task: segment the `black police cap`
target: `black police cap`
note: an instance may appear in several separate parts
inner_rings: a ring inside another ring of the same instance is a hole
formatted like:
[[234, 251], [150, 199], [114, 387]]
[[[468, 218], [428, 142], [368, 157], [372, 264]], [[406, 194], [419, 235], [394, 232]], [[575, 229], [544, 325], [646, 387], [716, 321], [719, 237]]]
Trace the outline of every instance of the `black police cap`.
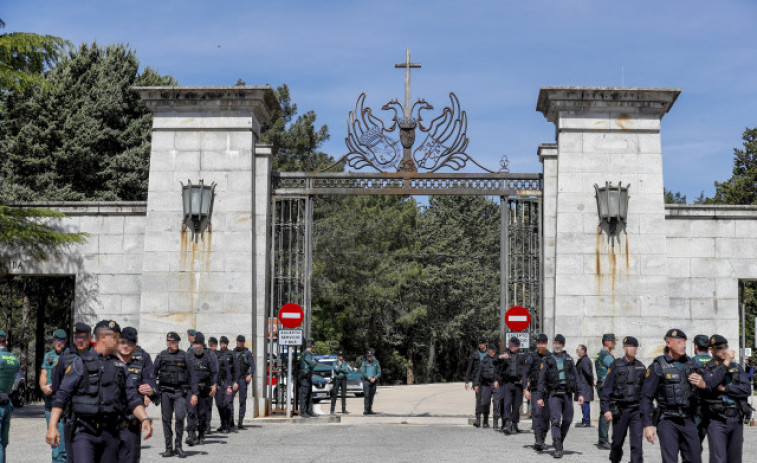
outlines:
[[126, 327], [122, 330], [121, 337], [124, 339], [128, 341], [133, 343], [137, 343], [138, 341], [138, 333], [136, 329], [132, 327]]
[[478, 343], [481, 344], [486, 344], [487, 342], [485, 338], [483, 337], [479, 337], [478, 339]]
[[520, 339], [514, 336], [510, 338], [509, 343], [515, 345], [520, 346]]
[[639, 347], [639, 343], [637, 339], [632, 336], [628, 336], [623, 338], [623, 344], [624, 346], [628, 346]]
[[375, 350], [371, 348], [372, 349], [368, 349], [366, 355], [371, 356], [375, 354]]
[[707, 348], [710, 344], [710, 340], [707, 335], [701, 334], [699, 334], [694, 337], [694, 344], [698, 347], [703, 348]]
[[338, 351], [337, 356], [343, 356], [343, 351]]
[[172, 331], [167, 334], [166, 340], [171, 341], [181, 341], [181, 338], [178, 333]]
[[563, 335], [559, 334], [557, 334], [554, 339], [554, 342], [557, 342], [563, 345], [565, 345], [566, 341], [565, 337]]
[[224, 343], [228, 344], [229, 342], [228, 338], [225, 336], [221, 336], [220, 339], [220, 343]]
[[710, 340], [710, 347], [719, 347], [723, 345], [728, 345], [728, 342], [726, 338], [720, 335], [716, 334], [715, 334], [710, 337], [709, 342]]
[[217, 338], [211, 336], [208, 340], [208, 343], [211, 344], [218, 344], [218, 342]]
[[539, 343], [548, 343], [549, 341], [547, 334], [541, 333], [536, 337], [536, 342]]
[[91, 334], [92, 330], [91, 326], [85, 323], [81, 322], [77, 322], [74, 326], [74, 334]]
[[114, 332], [121, 333], [121, 329], [117, 322], [116, 322], [112, 320], [102, 320], [96, 324], [95, 329], [96, 330], [104, 328], [110, 330]]
[[311, 339], [310, 339], [306, 341], [306, 347], [314, 347], [315, 345], [315, 341]]
[[236, 339], [237, 342], [245, 342], [246, 340], [245, 336], [241, 335], [238, 335]]
[[687, 336], [686, 335], [682, 330], [678, 329], [671, 329], [666, 333], [665, 338], [677, 338], [687, 340]]
[[497, 350], [497, 346], [493, 343], [489, 343], [487, 346], [487, 349], [492, 350]]
[[614, 333], [607, 333], [602, 336], [602, 342], [609, 341], [615, 341], [615, 337]]
[[192, 342], [202, 344], [204, 345], [205, 341], [205, 338], [203, 333], [199, 331], [197, 331], [195, 332], [194, 341]]

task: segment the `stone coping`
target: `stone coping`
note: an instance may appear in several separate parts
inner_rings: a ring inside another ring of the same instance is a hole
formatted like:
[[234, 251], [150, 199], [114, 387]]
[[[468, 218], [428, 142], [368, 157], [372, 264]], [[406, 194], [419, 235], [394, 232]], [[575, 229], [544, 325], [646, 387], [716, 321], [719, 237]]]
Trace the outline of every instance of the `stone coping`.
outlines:
[[661, 117], [669, 111], [682, 90], [675, 88], [606, 87], [547, 86], [541, 88], [538, 97], [536, 110], [543, 113], [546, 119], [551, 122], [556, 122], [558, 113], [564, 111], [606, 111], [640, 112]]
[[45, 208], [54, 210], [63, 213], [68, 216], [109, 216], [146, 215], [147, 207], [147, 201], [38, 201], [34, 202], [22, 202], [6, 203], [5, 205], [12, 207], [35, 208]]
[[757, 206], [745, 205], [691, 205], [665, 204], [666, 215], [666, 219], [725, 219], [748, 220], [757, 220]]

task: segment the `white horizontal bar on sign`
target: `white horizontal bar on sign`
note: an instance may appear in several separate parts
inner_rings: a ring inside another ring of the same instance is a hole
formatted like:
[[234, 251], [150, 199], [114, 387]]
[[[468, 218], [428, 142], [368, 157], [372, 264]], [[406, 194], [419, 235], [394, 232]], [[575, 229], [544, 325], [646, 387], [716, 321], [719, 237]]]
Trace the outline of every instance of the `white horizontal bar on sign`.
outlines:
[[525, 322], [528, 320], [527, 316], [509, 316], [508, 319], [508, 321], [519, 322]]
[[299, 314], [295, 313], [284, 313], [280, 315], [280, 318], [291, 319], [299, 319], [303, 317]]

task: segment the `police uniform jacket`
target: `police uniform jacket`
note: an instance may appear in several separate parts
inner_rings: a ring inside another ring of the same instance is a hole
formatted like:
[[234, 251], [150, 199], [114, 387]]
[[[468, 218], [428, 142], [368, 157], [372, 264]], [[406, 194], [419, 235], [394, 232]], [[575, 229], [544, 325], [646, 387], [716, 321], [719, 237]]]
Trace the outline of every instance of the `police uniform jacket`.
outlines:
[[244, 381], [247, 375], [254, 375], [255, 367], [255, 361], [250, 350], [245, 347], [241, 348], [236, 347], [233, 351], [238, 363], [239, 368], [238, 381]]
[[[194, 353], [194, 349], [190, 349], [187, 353], [187, 364], [189, 369], [194, 371], [197, 378], [198, 387], [202, 386], [204, 388], [208, 389], [218, 384], [219, 372], [219, 367], [217, 358], [213, 352], [208, 348], [204, 348], [202, 353], [199, 357]], [[201, 381], [198, 371], [195, 364], [201, 361], [202, 356], [206, 356], [207, 369], [208, 369], [206, 381]]]
[[[670, 401], [679, 401], [678, 410], [693, 415], [695, 392], [694, 387], [688, 381], [688, 375], [694, 372], [690, 357], [684, 354], [677, 360], [673, 360], [666, 346], [663, 355], [657, 357], [647, 369], [646, 376], [642, 389], [640, 408], [643, 427], [653, 426], [653, 419], [654, 401], [658, 401], [658, 406], [664, 406], [660, 403], [661, 399], [665, 400], [665, 393], [676, 397]], [[674, 387], [672, 383], [680, 378], [680, 382]]]
[[559, 379], [560, 374], [555, 357], [562, 357], [563, 365], [564, 383], [559, 386], [566, 388], [565, 393], [572, 394], [577, 392], [576, 371], [575, 365], [571, 356], [564, 351], [559, 354], [551, 353], [544, 356], [539, 373], [538, 380], [538, 398], [546, 400], [552, 394], [556, 391], [556, 384], [551, 384], [550, 378], [555, 378]]
[[468, 362], [464, 380], [467, 383], [471, 381], [475, 377], [479, 362], [486, 354], [486, 349], [483, 352], [477, 349], [470, 354]]
[[[705, 391], [701, 391], [703, 401], [708, 410], [710, 415], [722, 418], [725, 408], [730, 407], [734, 408], [740, 411], [738, 402], [744, 401], [752, 395], [751, 385], [748, 377], [746, 373], [739, 364], [732, 362], [728, 366], [714, 362], [710, 362], [703, 369], [703, 375], [706, 385]], [[724, 385], [724, 391], [717, 391], [719, 385]]]
[[[193, 368], [189, 368], [187, 364], [187, 352], [180, 349], [173, 353], [171, 353], [166, 349], [157, 356], [154, 363], [154, 377], [158, 379], [158, 387], [161, 392], [165, 392], [167, 387], [186, 388], [193, 395], [198, 395], [199, 391], [197, 379]], [[161, 372], [165, 369], [169, 368], [169, 358], [173, 358], [183, 362], [185, 370], [186, 380], [186, 384], [168, 386], [167, 384], [161, 384], [160, 382]]]
[[609, 412], [611, 403], [616, 403], [622, 408], [636, 408], [639, 404], [641, 392], [646, 375], [646, 368], [643, 363], [636, 359], [630, 362], [624, 357], [614, 360], [609, 369], [602, 391], [600, 398], [601, 413]]

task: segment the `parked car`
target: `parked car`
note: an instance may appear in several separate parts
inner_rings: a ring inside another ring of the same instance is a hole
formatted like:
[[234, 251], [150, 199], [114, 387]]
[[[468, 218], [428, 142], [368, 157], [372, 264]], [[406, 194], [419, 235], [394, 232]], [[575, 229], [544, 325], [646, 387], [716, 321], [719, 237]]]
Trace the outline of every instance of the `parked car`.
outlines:
[[[328, 380], [329, 383], [328, 388], [329, 398], [330, 396], [330, 392], [333, 387], [331, 376], [332, 374], [332, 368], [337, 360], [337, 355], [316, 355], [312, 357], [319, 362], [314, 371], [314, 373]], [[351, 371], [347, 376], [347, 394], [353, 394], [357, 397], [362, 397], [363, 393], [362, 376], [358, 369], [352, 367], [348, 365]], [[315, 397], [315, 386], [314, 389], [314, 399]]]
[[10, 396], [12, 403], [15, 408], [20, 408], [24, 406], [26, 402], [26, 383], [24, 377], [24, 373], [22, 370], [18, 370], [16, 378]]

